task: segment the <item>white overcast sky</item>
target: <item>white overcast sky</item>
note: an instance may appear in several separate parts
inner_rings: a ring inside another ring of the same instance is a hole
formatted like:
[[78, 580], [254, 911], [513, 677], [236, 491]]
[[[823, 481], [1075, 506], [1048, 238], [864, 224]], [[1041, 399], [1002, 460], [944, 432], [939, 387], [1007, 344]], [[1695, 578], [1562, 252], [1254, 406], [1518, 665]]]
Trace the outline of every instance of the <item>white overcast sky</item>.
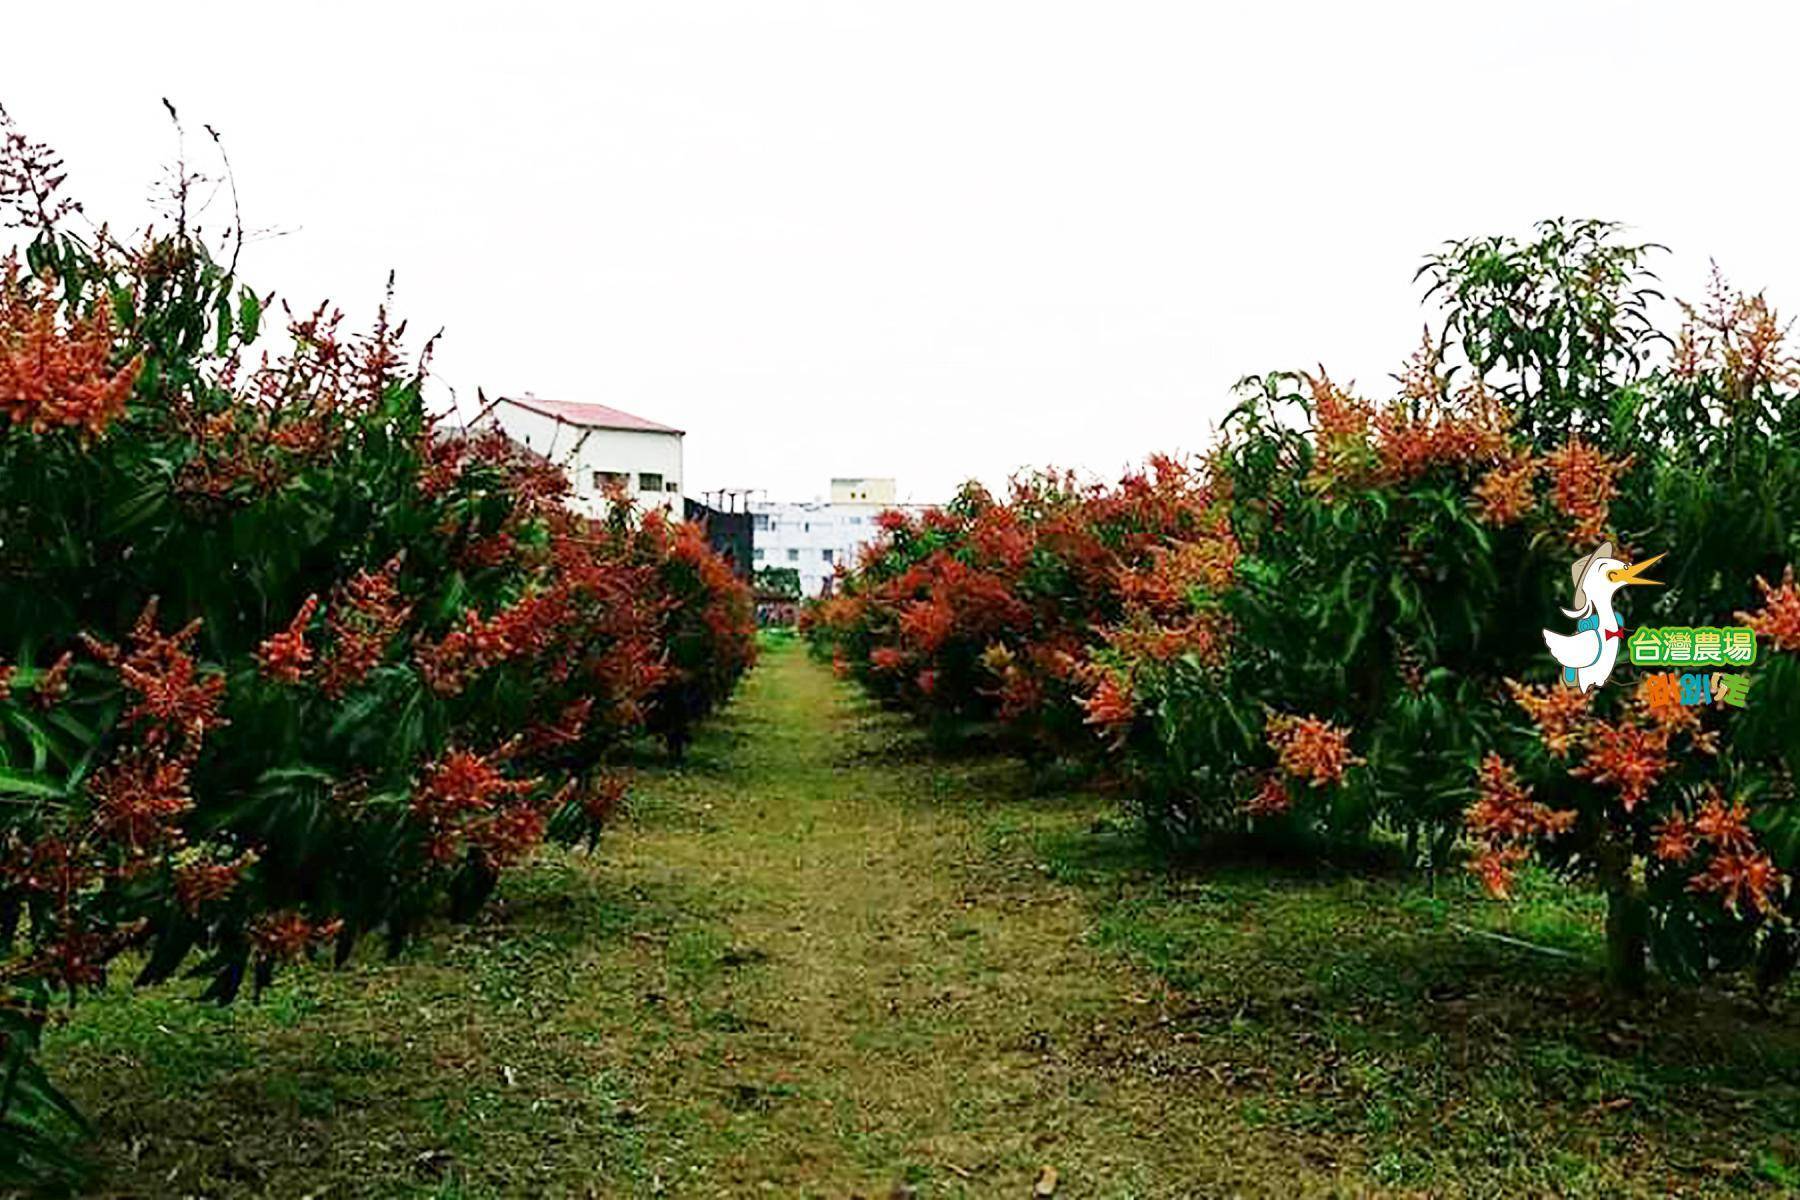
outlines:
[[1378, 392], [1416, 342], [1422, 317], [1411, 276], [1422, 255], [1447, 237], [1521, 230], [1547, 214], [1613, 217], [1675, 250], [1661, 270], [1673, 290], [1694, 295], [1714, 257], [1734, 280], [1800, 312], [1794, 143], [1800, 14], [1785, 5], [1606, 3], [1421, 4], [933, 2], [480, 4], [26, 4], [0, 2], [0, 98], [24, 129], [64, 152], [75, 192], [116, 226], [148, 219], [148, 186], [176, 149], [159, 97], [226, 136], [249, 224], [291, 231], [248, 250], [245, 277], [299, 305], [328, 296], [366, 319], [392, 267], [415, 332], [446, 327], [436, 372], [471, 412], [475, 388], [606, 403], [686, 428], [687, 491], [745, 485], [795, 500], [821, 494], [831, 474], [896, 475], [904, 494], [934, 500], [971, 475], [996, 484], [1022, 465], [1076, 466], [1109, 477], [1150, 451], [1201, 449], [1239, 375], [1319, 363]]

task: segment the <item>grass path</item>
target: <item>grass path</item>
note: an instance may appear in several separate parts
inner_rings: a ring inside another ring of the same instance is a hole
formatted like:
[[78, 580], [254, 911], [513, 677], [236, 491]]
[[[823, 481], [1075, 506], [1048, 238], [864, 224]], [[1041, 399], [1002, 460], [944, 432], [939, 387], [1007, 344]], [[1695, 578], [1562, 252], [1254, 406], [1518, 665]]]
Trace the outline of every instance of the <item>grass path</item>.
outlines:
[[[1092, 795], [1033, 795], [1018, 767], [992, 759], [938, 759], [793, 647], [776, 647], [682, 768], [647, 768], [630, 815], [591, 855], [553, 853], [506, 883], [501, 900], [475, 927], [435, 930], [396, 961], [293, 971], [260, 1004], [204, 1009], [167, 987], [129, 1000], [121, 988], [85, 1007], [50, 1039], [50, 1067], [97, 1120], [100, 1194], [144, 1196], [891, 1196], [1024, 1196], [1048, 1165], [1063, 1197], [1338, 1194], [1390, 1186], [1424, 1193], [1723, 1191], [1776, 1178], [1793, 1156], [1800, 1062], [1793, 1023], [1758, 1024], [1735, 1008], [1700, 1041], [1654, 1040], [1657, 1013], [1594, 1015], [1582, 966], [1552, 967], [1450, 930], [1473, 921], [1589, 952], [1592, 914], [1546, 902], [1505, 915], [1467, 899], [1425, 900], [1386, 881], [1150, 872]], [[1763, 1066], [1763, 1085], [1744, 1084], [1746, 1064]]]
[[729, 976], [694, 992], [691, 980], [672, 981], [670, 993], [687, 996], [704, 1049], [660, 1064], [678, 1078], [670, 1101], [720, 1136], [704, 1174], [727, 1192], [761, 1186], [782, 1194], [885, 1195], [897, 1185], [931, 1186], [952, 1194], [1025, 1194], [1045, 1164], [1073, 1178], [1110, 1179], [1127, 1192], [1191, 1169], [1198, 1113], [1146, 1112], [1147, 1095], [1122, 1096], [1069, 1057], [1097, 1029], [1126, 1018], [1155, 985], [1118, 959], [1088, 946], [1080, 897], [1048, 881], [1036, 863], [999, 847], [986, 803], [1011, 797], [1017, 773], [1002, 763], [931, 764], [885, 719], [863, 711], [817, 666], [790, 650], [774, 654], [743, 696], [730, 751], [669, 800], [679, 812], [707, 811], [705, 824], [654, 829], [617, 846], [614, 869], [657, 890], [693, 886], [710, 897], [721, 917], [702, 956], [727, 964]]

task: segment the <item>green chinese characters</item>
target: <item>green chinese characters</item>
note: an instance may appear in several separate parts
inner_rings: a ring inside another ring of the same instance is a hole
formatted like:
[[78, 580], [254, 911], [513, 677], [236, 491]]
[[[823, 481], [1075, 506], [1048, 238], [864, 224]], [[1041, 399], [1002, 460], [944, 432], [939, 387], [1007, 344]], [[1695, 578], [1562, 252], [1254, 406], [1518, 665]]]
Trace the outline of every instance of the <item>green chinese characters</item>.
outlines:
[[1748, 666], [1754, 663], [1756, 656], [1755, 631], [1747, 627], [1640, 627], [1631, 634], [1627, 644], [1633, 666], [1708, 665]]

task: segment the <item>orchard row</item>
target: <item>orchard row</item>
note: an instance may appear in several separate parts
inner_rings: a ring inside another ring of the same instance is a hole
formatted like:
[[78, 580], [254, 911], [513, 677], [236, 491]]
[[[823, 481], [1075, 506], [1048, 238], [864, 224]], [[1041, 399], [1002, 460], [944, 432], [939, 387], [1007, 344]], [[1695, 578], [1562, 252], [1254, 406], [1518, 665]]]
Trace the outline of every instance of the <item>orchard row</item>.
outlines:
[[[1665, 338], [1639, 248], [1602, 223], [1545, 222], [1527, 243], [1501, 238], [1456, 243], [1426, 263], [1436, 318], [1389, 400], [1368, 401], [1320, 373], [1246, 379], [1212, 450], [1200, 460], [1158, 459], [1110, 487], [1051, 472], [1019, 477], [1004, 500], [971, 485], [940, 512], [884, 515], [882, 537], [805, 618], [815, 647], [874, 693], [948, 733], [990, 727], [1026, 756], [1071, 755], [1121, 777], [1150, 830], [1170, 840], [1245, 834], [1313, 853], [1391, 836], [1431, 870], [1460, 860], [1500, 897], [1529, 857], [1607, 893], [1614, 982], [1640, 988], [1649, 962], [1674, 979], [1747, 969], [1769, 983], [1788, 975], [1800, 950], [1799, 866], [1800, 600], [1791, 567], [1800, 555], [1800, 373], [1766, 301], [1716, 285], [1704, 305], [1680, 308]], [[1630, 589], [1633, 625], [1738, 629], [1755, 640], [1753, 688], [1730, 703], [1688, 704], [1663, 676], [1622, 665], [1607, 687], [1584, 693], [1564, 684], [1539, 630], [1568, 631], [1571, 564], [1608, 541], [1625, 561], [1663, 554], [1661, 589]]]
[[187, 971], [221, 1002], [321, 946], [342, 958], [371, 933], [396, 947], [430, 915], [471, 916], [504, 872], [544, 840], [591, 840], [626, 788], [618, 753], [635, 738], [657, 735], [679, 752], [692, 726], [725, 700], [754, 654], [750, 595], [695, 527], [618, 505], [605, 521], [573, 515], [561, 472], [494, 433], [471, 436], [434, 422], [421, 397], [430, 349], [409, 365], [386, 309], [370, 334], [351, 338], [325, 307], [264, 330], [269, 307], [179, 215], [173, 232], [124, 245], [103, 228], [77, 233], [77, 211], [58, 198], [55, 156], [5, 127], [0, 192], [30, 241], [0, 262], [0, 828], [0, 920], [5, 926], [0, 1167], [28, 1179], [68, 1166], [49, 1119], [66, 1105], [32, 1059], [51, 1006], [104, 983], [109, 964], [129, 952], [144, 984]]

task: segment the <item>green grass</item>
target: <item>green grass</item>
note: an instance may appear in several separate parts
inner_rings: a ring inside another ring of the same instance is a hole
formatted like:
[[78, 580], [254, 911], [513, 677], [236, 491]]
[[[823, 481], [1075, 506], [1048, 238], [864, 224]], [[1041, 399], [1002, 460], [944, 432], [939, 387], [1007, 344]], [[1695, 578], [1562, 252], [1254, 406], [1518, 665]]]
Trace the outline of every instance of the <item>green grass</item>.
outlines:
[[924, 1196], [1024, 1195], [1045, 1164], [1060, 1171], [1059, 1197], [1352, 1194], [1707, 1194], [1800, 1187], [1800, 1031], [1790, 994], [1764, 1010], [1749, 996], [1701, 990], [1620, 1006], [1598, 988], [1599, 911], [1586, 899], [1532, 878], [1517, 905], [1493, 905], [1456, 878], [1428, 891], [1400, 876], [1213, 862], [1168, 869], [1098, 797], [989, 756], [932, 754], [918, 735], [860, 700], [790, 642], [771, 641], [743, 696], [677, 766], [645, 765], [626, 818], [590, 856], [552, 852], [504, 881], [498, 902], [472, 927], [433, 929], [399, 957], [291, 970], [260, 1002], [216, 1010], [170, 986], [133, 996], [119, 983], [48, 1034], [47, 1064], [96, 1121], [94, 1194], [128, 1196], [884, 1196], [901, 1186]]
[[798, 643], [798, 633], [790, 626], [769, 626], [760, 628], [756, 631], [756, 641], [759, 651], [766, 653], [787, 648]]
[[[1183, 1068], [1221, 1076], [1243, 1097], [1239, 1115], [1259, 1128], [1330, 1138], [1337, 1154], [1354, 1153], [1373, 1183], [1480, 1194], [1521, 1191], [1600, 1194], [1725, 1190], [1774, 1180], [1800, 1147], [1800, 1034], [1787, 996], [1780, 1014], [1765, 1011], [1751, 995], [1664, 992], [1630, 1004], [1610, 998], [1600, 986], [1602, 908], [1591, 899], [1533, 878], [1513, 906], [1491, 904], [1460, 878], [1442, 884], [1434, 897], [1413, 881], [1328, 872], [1284, 873], [1219, 864], [1178, 874], [1064, 831], [1042, 839], [1053, 873], [1082, 887], [1097, 913], [1092, 940], [1140, 964], [1180, 992], [1180, 1008], [1165, 1019]], [[1544, 948], [1542, 952], [1490, 938], [1496, 933]]]

